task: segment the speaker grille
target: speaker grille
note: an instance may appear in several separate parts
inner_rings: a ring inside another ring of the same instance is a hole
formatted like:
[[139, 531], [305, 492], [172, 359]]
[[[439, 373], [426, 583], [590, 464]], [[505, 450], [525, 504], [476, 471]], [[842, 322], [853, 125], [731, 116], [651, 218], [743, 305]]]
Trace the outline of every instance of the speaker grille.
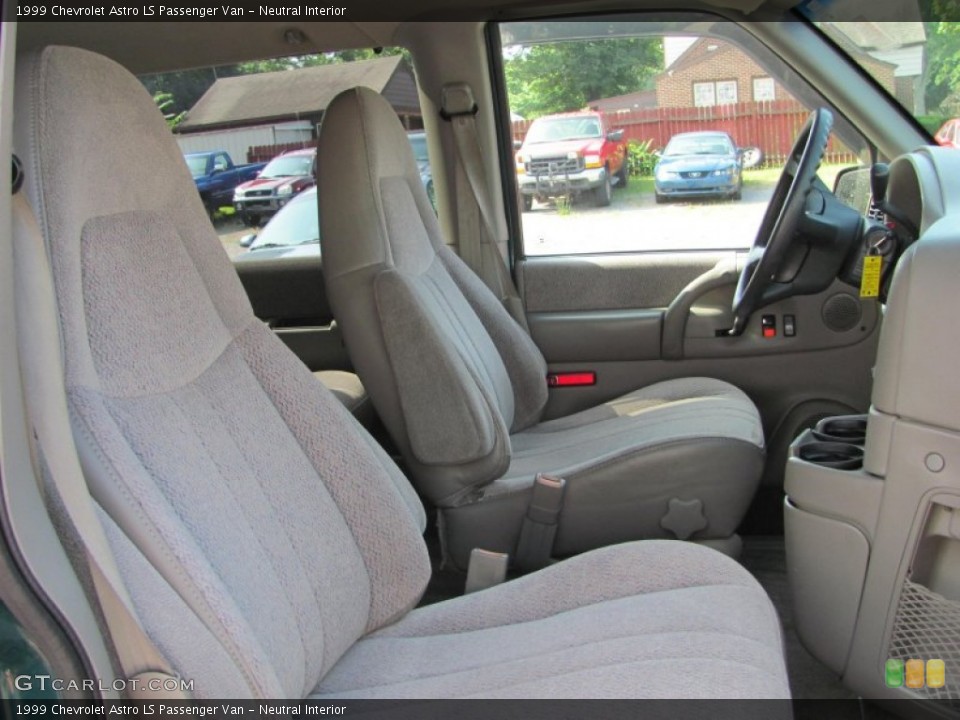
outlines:
[[822, 318], [826, 326], [833, 331], [838, 332], [848, 331], [856, 327], [861, 321], [862, 313], [860, 301], [855, 297], [849, 294], [841, 293], [832, 296], [826, 300], [822, 308]]

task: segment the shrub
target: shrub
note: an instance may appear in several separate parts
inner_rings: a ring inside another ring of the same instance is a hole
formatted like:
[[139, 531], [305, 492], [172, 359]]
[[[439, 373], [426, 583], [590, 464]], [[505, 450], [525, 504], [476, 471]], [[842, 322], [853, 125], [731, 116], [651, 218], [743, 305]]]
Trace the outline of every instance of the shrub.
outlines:
[[648, 176], [652, 175], [657, 159], [652, 149], [653, 140], [649, 139], [642, 142], [635, 140], [628, 141], [628, 171], [631, 176]]

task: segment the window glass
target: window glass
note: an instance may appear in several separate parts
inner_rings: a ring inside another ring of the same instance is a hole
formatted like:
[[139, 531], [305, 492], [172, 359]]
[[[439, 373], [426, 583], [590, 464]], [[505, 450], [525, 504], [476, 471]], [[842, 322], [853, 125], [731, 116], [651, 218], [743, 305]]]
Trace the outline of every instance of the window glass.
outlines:
[[[768, 50], [734, 24], [691, 13], [689, 21], [649, 22], [524, 22], [500, 24], [506, 89], [512, 123], [524, 253], [530, 256], [650, 251], [740, 249], [751, 246], [792, 143], [812, 109], [824, 104], [815, 91]], [[822, 178], [829, 186], [840, 169], [870, 158], [863, 138], [840, 120], [822, 169]]]
[[[803, 11], [828, 38], [852, 61], [868, 74], [933, 136], [952, 118], [960, 118], [960, 22], [951, 21], [905, 22], [835, 21], [862, 15], [851, 3], [841, 0], [834, 3], [805, 3]], [[956, 16], [956, 3], [934, 3], [925, 9], [924, 16], [930, 18]], [[909, 15], [909, 5], [904, 5], [905, 15]]]
[[[367, 77], [366, 84], [385, 97], [394, 109], [410, 140], [424, 187], [433, 198], [432, 176], [412, 60], [405, 49], [387, 47], [288, 57], [161, 74], [144, 75], [139, 78], [150, 93], [176, 139], [227, 254], [233, 258], [248, 252], [241, 242], [256, 234], [255, 248], [267, 245], [296, 245], [317, 238], [316, 195], [310, 194], [314, 207], [312, 222], [308, 206], [292, 202], [314, 185], [313, 175], [324, 159], [292, 151], [315, 148], [327, 100], [356, 84], [356, 77]], [[302, 89], [305, 83], [328, 89], [305, 101]], [[262, 73], [271, 73], [269, 98], [263, 92]], [[222, 171], [207, 178], [208, 166]]]

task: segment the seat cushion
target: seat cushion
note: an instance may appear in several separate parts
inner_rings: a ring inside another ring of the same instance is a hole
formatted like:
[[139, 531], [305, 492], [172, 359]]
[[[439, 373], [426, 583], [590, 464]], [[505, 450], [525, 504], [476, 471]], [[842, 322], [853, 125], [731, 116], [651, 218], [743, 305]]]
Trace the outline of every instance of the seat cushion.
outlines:
[[373, 407], [362, 383], [357, 375], [349, 372], [333, 370], [314, 371], [314, 376], [327, 388], [362, 425], [369, 428], [373, 421], [375, 415]]
[[789, 698], [778, 616], [759, 584], [736, 562], [708, 548], [674, 541], [644, 541], [593, 551], [495, 588], [416, 610], [400, 621], [366, 637], [345, 654], [317, 688], [315, 697], [394, 698]]
[[[483, 498], [469, 505], [442, 510], [449, 558], [463, 568], [474, 546], [507, 553], [514, 550], [534, 479], [539, 472], [559, 475], [568, 481], [554, 552], [561, 556], [641, 538], [724, 539], [734, 534], [753, 497], [764, 463], [764, 439], [758, 410], [742, 391], [723, 381], [706, 378], [687, 378], [657, 383], [580, 413], [543, 423], [511, 436], [512, 460], [506, 475], [484, 488]], [[699, 500], [701, 509], [679, 507], [661, 526], [673, 500], [686, 504]]]

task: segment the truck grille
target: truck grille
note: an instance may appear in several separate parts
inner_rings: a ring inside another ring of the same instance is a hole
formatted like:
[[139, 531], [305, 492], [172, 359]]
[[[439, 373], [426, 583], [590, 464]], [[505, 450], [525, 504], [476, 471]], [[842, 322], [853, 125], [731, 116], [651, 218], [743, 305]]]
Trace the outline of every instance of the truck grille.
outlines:
[[572, 173], [578, 172], [584, 169], [583, 161], [582, 157], [571, 159], [564, 157], [555, 157], [551, 158], [543, 158], [535, 159], [526, 164], [526, 170], [528, 174], [539, 176], [540, 175], [552, 175]]

